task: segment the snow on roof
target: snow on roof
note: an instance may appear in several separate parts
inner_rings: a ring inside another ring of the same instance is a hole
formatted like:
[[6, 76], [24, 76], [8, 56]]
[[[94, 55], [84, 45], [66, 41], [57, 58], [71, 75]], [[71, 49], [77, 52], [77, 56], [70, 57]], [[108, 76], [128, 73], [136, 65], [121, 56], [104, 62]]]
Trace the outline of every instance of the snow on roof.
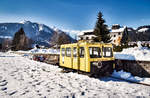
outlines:
[[84, 33], [89, 32], [93, 32], [93, 28], [91, 31], [91, 29], [89, 30], [84, 30], [80, 32], [76, 35], [79, 35], [77, 36], [84, 35]]
[[111, 26], [119, 26], [119, 24], [114, 24]]
[[90, 38], [95, 37], [96, 37], [96, 36], [92, 34], [93, 35], [79, 35], [79, 37], [84, 37], [82, 36], [87, 37], [92, 37]]
[[141, 28], [143, 29], [139, 29], [138, 32], [144, 32], [149, 30], [149, 28]]
[[123, 27], [118, 29], [112, 30], [109, 31], [112, 32], [114, 33], [117, 32], [123, 32], [125, 30], [126, 26]]

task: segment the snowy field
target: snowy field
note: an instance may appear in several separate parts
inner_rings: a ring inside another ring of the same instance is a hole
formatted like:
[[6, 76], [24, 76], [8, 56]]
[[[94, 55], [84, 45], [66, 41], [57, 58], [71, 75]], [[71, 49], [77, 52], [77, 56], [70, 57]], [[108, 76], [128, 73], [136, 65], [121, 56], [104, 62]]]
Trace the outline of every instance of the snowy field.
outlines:
[[[110, 79], [112, 78], [107, 78], [99, 79], [91, 78], [87, 76], [75, 73], [62, 73], [61, 71], [62, 69], [57, 67], [57, 66], [50, 65], [43, 63], [30, 60], [28, 58], [22, 57], [19, 55], [8, 53], [0, 53], [0, 98], [145, 98], [143, 97], [149, 98], [150, 96], [150, 87], [137, 84], [133, 84], [126, 82]], [[123, 77], [127, 77], [127, 75], [129, 79], [129, 76], [126, 72]], [[114, 75], [116, 76], [119, 74], [115, 72], [114, 71]]]

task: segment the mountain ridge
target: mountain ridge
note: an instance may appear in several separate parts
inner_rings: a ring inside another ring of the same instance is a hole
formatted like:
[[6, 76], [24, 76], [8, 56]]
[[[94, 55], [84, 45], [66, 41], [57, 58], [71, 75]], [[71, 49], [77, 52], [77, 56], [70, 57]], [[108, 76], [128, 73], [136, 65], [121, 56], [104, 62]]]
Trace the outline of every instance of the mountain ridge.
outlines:
[[[22, 22], [7, 23], [9, 22], [5, 23], [0, 23], [0, 39], [7, 38], [5, 37], [13, 39], [11, 38], [13, 38], [15, 33], [21, 28], [23, 28], [25, 32], [27, 37], [33, 40], [35, 44], [46, 45], [44, 46], [49, 46], [51, 45], [51, 41], [50, 43], [52, 36], [54, 35], [54, 31], [55, 32], [59, 32], [57, 31], [50, 27], [44, 24], [39, 23], [35, 22], [27, 21], [20, 21]], [[66, 33], [65, 33], [61, 30], [58, 29], [60, 34], [61, 32], [62, 34], [62, 32], [67, 35], [68, 35], [69, 38], [72, 43], [74, 40], [73, 38]]]

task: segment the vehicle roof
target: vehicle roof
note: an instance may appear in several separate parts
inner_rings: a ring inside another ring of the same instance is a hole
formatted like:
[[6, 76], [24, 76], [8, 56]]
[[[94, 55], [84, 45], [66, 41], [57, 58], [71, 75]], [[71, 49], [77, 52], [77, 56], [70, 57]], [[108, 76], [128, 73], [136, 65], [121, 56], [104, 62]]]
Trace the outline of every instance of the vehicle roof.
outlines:
[[109, 43], [105, 43], [93, 42], [80, 42], [76, 43], [66, 44], [61, 45], [61, 47], [74, 46], [80, 45], [78, 46], [82, 45], [80, 46], [86, 45], [84, 46], [88, 45], [86, 46], [92, 45], [92, 46], [96, 45], [107, 46], [111, 46], [113, 45]]

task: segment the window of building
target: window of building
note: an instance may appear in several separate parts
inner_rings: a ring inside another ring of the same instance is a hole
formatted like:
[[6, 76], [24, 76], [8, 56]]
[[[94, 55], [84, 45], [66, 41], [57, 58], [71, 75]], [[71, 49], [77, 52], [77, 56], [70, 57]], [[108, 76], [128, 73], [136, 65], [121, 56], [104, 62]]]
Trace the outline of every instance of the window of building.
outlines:
[[90, 37], [86, 37], [86, 40], [90, 39], [88, 38]]
[[116, 37], [116, 35], [113, 36]]
[[71, 48], [66, 48], [66, 55], [67, 57], [71, 57]]
[[121, 35], [121, 32], [119, 32], [118, 35]]

